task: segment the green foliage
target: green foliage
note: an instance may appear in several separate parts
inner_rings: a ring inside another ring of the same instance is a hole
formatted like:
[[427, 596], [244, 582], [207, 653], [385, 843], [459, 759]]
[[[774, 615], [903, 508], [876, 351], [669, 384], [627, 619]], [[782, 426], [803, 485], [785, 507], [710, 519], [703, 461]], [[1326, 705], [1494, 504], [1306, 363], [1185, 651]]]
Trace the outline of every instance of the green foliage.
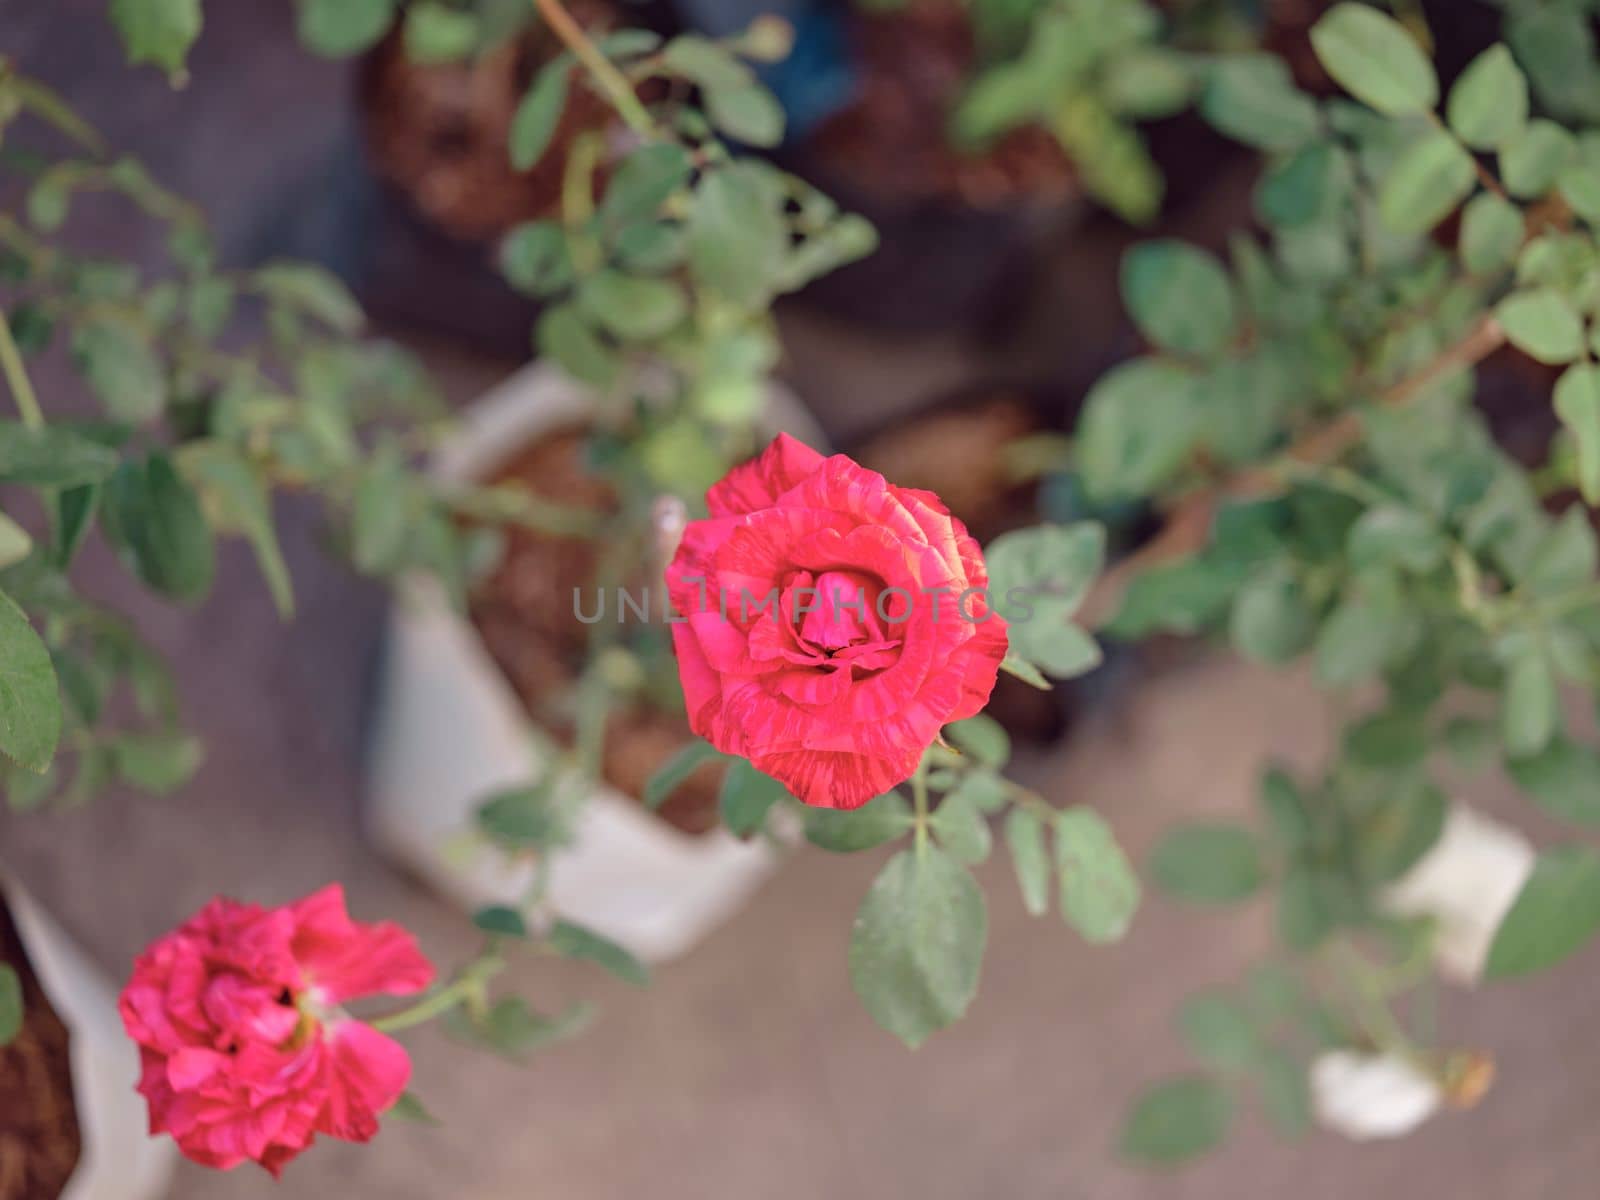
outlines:
[[129, 63], [150, 63], [174, 77], [181, 77], [188, 51], [200, 33], [202, 25], [201, 0], [110, 0], [110, 16], [123, 41]]
[[1600, 928], [1600, 856], [1587, 847], [1562, 846], [1544, 852], [1496, 935], [1484, 971], [1489, 979], [1523, 975], [1558, 964], [1587, 943]]
[[1255, 839], [1248, 830], [1227, 825], [1191, 825], [1171, 831], [1156, 848], [1151, 859], [1151, 875], [1162, 889], [1180, 899], [1208, 903], [1228, 903], [1248, 898], [1261, 886], [1264, 873]]
[[567, 921], [557, 921], [550, 930], [547, 939], [552, 949], [564, 957], [593, 963], [628, 983], [643, 987], [649, 983], [649, 971], [630, 952], [613, 941], [593, 931]]
[[854, 987], [875, 1022], [913, 1048], [964, 1014], [976, 992], [988, 923], [982, 894], [968, 870], [939, 848], [924, 845], [895, 854], [877, 877], [862, 904], [851, 938], [849, 960]]
[[1088, 808], [1076, 807], [1057, 812], [1054, 819], [1055, 859], [1062, 917], [1090, 943], [1118, 942], [1126, 933], [1139, 904], [1140, 890], [1137, 877], [1105, 820]]
[[1384, 115], [1401, 116], [1432, 110], [1439, 98], [1439, 84], [1433, 66], [1412, 36], [1396, 20], [1365, 5], [1348, 2], [1337, 4], [1311, 31], [1312, 44], [1319, 59], [1330, 75], [1352, 95]]
[[991, 594], [1001, 614], [1009, 619], [1008, 636], [1011, 655], [1048, 676], [1063, 679], [1081, 675], [1099, 664], [1102, 655], [1096, 640], [1073, 621], [1104, 561], [1105, 532], [1100, 525], [1085, 522], [1070, 526], [1042, 526], [1001, 536], [987, 550]]
[[1154, 1086], [1144, 1093], [1122, 1129], [1119, 1146], [1121, 1154], [1132, 1161], [1157, 1166], [1174, 1166], [1214, 1148], [1225, 1139], [1233, 1120], [1233, 1101], [1219, 1083], [1202, 1076], [1177, 1077]]

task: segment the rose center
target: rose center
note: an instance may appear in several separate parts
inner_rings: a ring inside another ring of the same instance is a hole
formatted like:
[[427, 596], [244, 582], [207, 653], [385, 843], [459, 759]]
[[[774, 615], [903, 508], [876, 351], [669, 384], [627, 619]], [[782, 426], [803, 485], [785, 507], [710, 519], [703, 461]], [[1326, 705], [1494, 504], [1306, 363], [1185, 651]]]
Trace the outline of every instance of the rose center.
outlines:
[[798, 639], [808, 647], [829, 656], [848, 647], [887, 640], [876, 610], [879, 588], [866, 576], [852, 571], [832, 570], [821, 573], [814, 582], [815, 595], [807, 597], [801, 606], [806, 610], [799, 618]]

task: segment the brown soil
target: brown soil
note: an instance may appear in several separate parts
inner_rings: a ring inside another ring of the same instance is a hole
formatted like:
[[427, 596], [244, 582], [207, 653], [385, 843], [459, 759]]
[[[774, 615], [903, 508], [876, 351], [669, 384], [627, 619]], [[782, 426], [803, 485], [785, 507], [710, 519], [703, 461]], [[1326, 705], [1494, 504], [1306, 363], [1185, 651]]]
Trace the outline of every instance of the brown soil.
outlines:
[[1018, 485], [1007, 476], [1004, 459], [1006, 448], [1018, 438], [1038, 430], [1038, 420], [1022, 399], [1002, 391], [976, 403], [919, 414], [915, 419], [870, 437], [855, 450], [857, 460], [899, 485], [934, 491], [982, 543], [1006, 530], [1026, 523], [1033, 515], [1033, 484]]
[[18, 1038], [0, 1050], [0, 1200], [57, 1200], [79, 1161], [81, 1139], [74, 1099], [68, 1046], [69, 1034], [43, 993], [6, 906], [0, 896], [0, 960], [14, 968], [22, 979], [25, 1020]]
[[874, 197], [895, 203], [938, 198], [978, 208], [1000, 207], [1022, 199], [1050, 202], [1063, 199], [1074, 190], [1074, 173], [1063, 151], [1051, 134], [1033, 126], [1012, 131], [983, 154], [967, 155], [952, 147], [947, 136], [949, 116], [972, 76], [975, 54], [970, 21], [959, 0], [911, 0], [903, 9], [874, 13], [851, 10], [850, 37], [860, 79], [860, 95], [852, 105], [823, 122], [810, 137], [811, 146], [830, 175]]
[[[375, 49], [364, 65], [360, 96], [366, 146], [379, 174], [403, 192], [426, 219], [449, 234], [467, 241], [489, 241], [520, 222], [551, 214], [558, 206], [565, 156], [559, 149], [581, 130], [604, 127], [612, 120], [609, 106], [585, 87], [571, 87], [550, 150], [528, 172], [516, 172], [508, 158], [508, 136], [514, 114], [533, 77], [562, 47], [542, 24], [477, 59], [459, 64], [419, 65], [409, 62], [397, 31]], [[580, 0], [569, 6], [586, 29], [602, 31], [617, 23], [609, 6]]]
[[[489, 652], [528, 709], [560, 738], [572, 737], [571, 717], [561, 707], [572, 695], [585, 660], [591, 627], [578, 619], [573, 604], [574, 588], [583, 590], [585, 612], [594, 612], [594, 581], [601, 547], [591, 540], [554, 537], [523, 529], [508, 530], [504, 555], [497, 569], [474, 590], [469, 612]], [[612, 489], [584, 462], [585, 432], [571, 426], [544, 437], [515, 454], [492, 475], [493, 483], [515, 483], [542, 497], [606, 512], [616, 504]], [[629, 796], [641, 796], [646, 782], [692, 738], [685, 716], [641, 704], [613, 712], [608, 724], [602, 773], [608, 782]], [[663, 819], [684, 832], [701, 834], [717, 827], [721, 769], [709, 763], [692, 775], [660, 809]], [[634, 596], [641, 596], [646, 580], [642, 576], [624, 582]], [[615, 597], [606, 597], [605, 621], [615, 621]]]

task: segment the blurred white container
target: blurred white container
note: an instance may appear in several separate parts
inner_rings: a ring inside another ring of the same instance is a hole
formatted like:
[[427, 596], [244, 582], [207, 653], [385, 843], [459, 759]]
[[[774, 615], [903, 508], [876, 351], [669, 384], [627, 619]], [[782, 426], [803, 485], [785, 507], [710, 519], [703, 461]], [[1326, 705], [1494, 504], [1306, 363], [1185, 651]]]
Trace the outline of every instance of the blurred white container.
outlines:
[[1434, 951], [1439, 974], [1455, 983], [1470, 985], [1479, 982], [1497, 931], [1535, 866], [1536, 852], [1531, 844], [1516, 830], [1460, 804], [1453, 803], [1438, 841], [1404, 876], [1384, 890], [1379, 903], [1389, 913], [1412, 917], [1431, 916], [1437, 923]]
[[140, 1073], [139, 1052], [126, 1035], [118, 1011], [114, 986], [20, 886], [0, 873], [0, 888], [39, 982], [70, 1035], [70, 1063], [82, 1145], [80, 1160], [59, 1200], [155, 1200], [166, 1193], [177, 1157], [176, 1146], [167, 1138], [149, 1136], [147, 1106], [135, 1089]]
[[[489, 904], [514, 904], [525, 894], [532, 868], [462, 834], [472, 829], [473, 812], [490, 792], [537, 778], [544, 739], [467, 618], [453, 609], [435, 580], [420, 577], [404, 581], [392, 610], [373, 734], [367, 826], [378, 847], [417, 873], [453, 902], [471, 911]], [[679, 831], [626, 795], [601, 784], [583, 808], [572, 845], [552, 857], [546, 895], [555, 912], [619, 942], [645, 961], [660, 962], [681, 954], [737, 909], [777, 864], [776, 849], [761, 840], [741, 841], [720, 829], [698, 836]], [[550, 367], [536, 363], [520, 371], [465, 410], [459, 430], [435, 456], [432, 469], [443, 481], [479, 481], [543, 432], [586, 419], [592, 404], [581, 387]], [[815, 423], [790, 393], [774, 386], [769, 397], [772, 432], [785, 431], [813, 445], [822, 445]]]
[[1438, 1111], [1444, 1098], [1439, 1084], [1411, 1063], [1394, 1055], [1363, 1054], [1346, 1049], [1319, 1054], [1310, 1067], [1310, 1087], [1314, 1114], [1321, 1125], [1356, 1141], [1396, 1138], [1411, 1132]]

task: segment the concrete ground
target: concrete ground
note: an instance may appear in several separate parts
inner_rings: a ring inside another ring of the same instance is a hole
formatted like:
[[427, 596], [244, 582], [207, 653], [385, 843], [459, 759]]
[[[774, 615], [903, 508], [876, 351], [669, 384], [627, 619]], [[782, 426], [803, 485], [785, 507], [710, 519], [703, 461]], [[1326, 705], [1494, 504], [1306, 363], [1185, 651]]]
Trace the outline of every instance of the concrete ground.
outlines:
[[[1226, 1150], [1179, 1174], [1145, 1174], [1117, 1163], [1110, 1144], [1126, 1103], [1148, 1081], [1185, 1066], [1171, 1016], [1190, 990], [1233, 979], [1270, 944], [1266, 913], [1254, 907], [1224, 918], [1149, 901], [1124, 945], [1091, 951], [1053, 919], [1028, 919], [1000, 857], [983, 869], [992, 927], [981, 993], [967, 1019], [912, 1055], [872, 1025], [849, 989], [845, 955], [851, 917], [882, 855], [838, 856], [801, 853], [735, 919], [641, 992], [573, 963], [519, 962], [507, 983], [548, 1008], [591, 997], [603, 1011], [590, 1033], [519, 1068], [457, 1048], [429, 1030], [415, 1035], [416, 1089], [445, 1123], [437, 1129], [393, 1124], [374, 1147], [319, 1145], [276, 1188], [264, 1173], [181, 1170], [172, 1200], [286, 1196], [359, 1200], [506, 1200], [535, 1195], [571, 1200], [817, 1200], [822, 1197], [936, 1200], [1339, 1200], [1351, 1196], [1561, 1200], [1591, 1192], [1600, 1169], [1600, 1046], [1592, 1022], [1600, 951], [1531, 982], [1448, 996], [1444, 1024], [1459, 1043], [1491, 1049], [1502, 1065], [1497, 1085], [1478, 1110], [1441, 1117], [1402, 1143], [1358, 1147], [1324, 1134], [1282, 1145], [1250, 1113]], [[183, 794], [163, 801], [113, 794], [86, 810], [0, 819], [0, 853], [114, 976], [144, 944], [220, 891], [274, 903], [342, 878], [359, 916], [402, 920], [443, 963], [469, 944], [463, 920], [371, 855], [360, 836], [363, 740], [385, 599], [321, 554], [312, 512], [290, 503], [279, 514], [301, 608], [292, 626], [279, 623], [242, 546], [225, 549], [217, 595], [194, 613], [145, 601], [98, 544], [81, 567], [88, 590], [131, 609], [145, 632], [178, 662], [189, 718], [208, 745], [208, 762]], [[186, 95], [172, 96], [154, 74], [123, 75], [97, 0], [0, 0], [0, 48], [83, 104], [115, 140], [146, 155], [161, 176], [220, 215], [224, 241], [245, 256], [275, 244], [262, 197], [293, 195], [314, 206], [327, 161], [346, 134], [342, 69], [307, 62], [286, 36], [288, 3], [210, 3], [211, 22]], [[1100, 808], [1138, 859], [1173, 820], [1247, 810], [1257, 769], [1267, 755], [1314, 762], [1329, 721], [1301, 679], [1203, 661], [1141, 683], [1124, 704], [1097, 716], [1067, 750], [1028, 768], [1047, 795]], [[466, 399], [507, 367], [431, 353], [455, 399]], [[137, 256], [149, 248], [120, 215], [89, 226], [86, 237]], [[82, 389], [55, 363], [38, 380], [46, 407], [72, 408]], [[1491, 783], [1479, 799], [1526, 817], [1506, 789]]]

